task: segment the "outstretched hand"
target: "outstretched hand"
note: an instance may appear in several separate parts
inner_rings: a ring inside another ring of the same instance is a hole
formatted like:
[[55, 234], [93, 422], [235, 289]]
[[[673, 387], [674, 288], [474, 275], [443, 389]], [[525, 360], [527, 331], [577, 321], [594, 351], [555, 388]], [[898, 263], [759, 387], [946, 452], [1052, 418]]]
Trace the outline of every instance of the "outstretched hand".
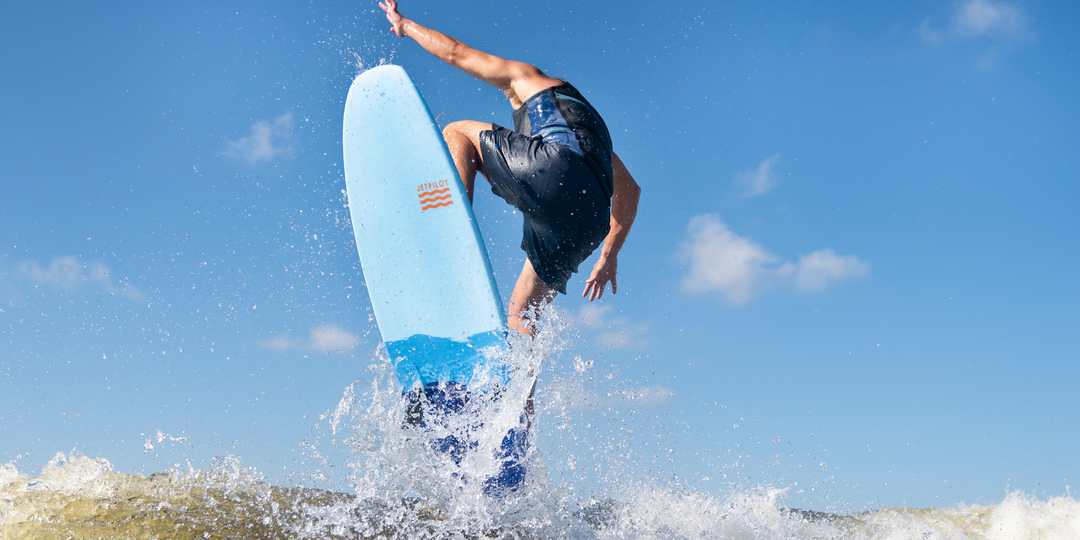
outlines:
[[405, 31], [404, 24], [406, 20], [397, 10], [397, 4], [396, 0], [385, 0], [385, 2], [380, 2], [379, 5], [386, 13], [387, 18], [392, 25], [391, 30], [397, 37], [405, 37]]
[[590, 301], [600, 298], [603, 294], [609, 280], [610, 281], [612, 294], [617, 293], [617, 285], [616, 281], [617, 267], [617, 257], [614, 255], [607, 257], [602, 255], [597, 261], [587, 282], [581, 297], [588, 296]]

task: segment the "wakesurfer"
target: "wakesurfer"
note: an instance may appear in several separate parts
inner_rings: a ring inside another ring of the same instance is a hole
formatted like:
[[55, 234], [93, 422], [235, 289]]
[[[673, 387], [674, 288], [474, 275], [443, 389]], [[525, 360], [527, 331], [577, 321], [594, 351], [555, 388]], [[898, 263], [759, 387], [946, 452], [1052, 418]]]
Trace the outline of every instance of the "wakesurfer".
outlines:
[[[601, 115], [570, 82], [548, 76], [531, 64], [503, 59], [472, 48], [451, 37], [418, 24], [400, 14], [396, 0], [380, 3], [397, 37], [411, 37], [432, 55], [503, 91], [513, 108], [513, 131], [492, 123], [464, 120], [448, 124], [442, 133], [471, 203], [477, 172], [487, 179], [493, 192], [524, 214], [522, 248], [528, 256], [512, 293], [508, 313], [509, 326], [523, 335], [536, 335], [539, 309], [552, 301], [557, 293], [566, 294], [567, 280], [597, 248], [603, 246], [582, 294], [591, 301], [601, 298], [609, 281], [613, 295], [617, 290], [618, 255], [635, 220], [641, 189], [613, 150], [610, 133]], [[470, 394], [460, 382], [444, 381], [406, 392], [406, 423], [423, 428], [429, 422], [465, 410]], [[494, 495], [516, 490], [524, 481], [527, 437], [532, 415], [532, 394], [530, 390], [520, 427], [511, 428], [494, 456], [501, 461], [499, 472], [483, 481], [483, 492]], [[433, 441], [435, 448], [458, 464], [472, 443], [454, 434]], [[435, 418], [427, 418], [426, 409], [436, 412]]]
[[509, 326], [522, 334], [534, 335], [537, 328], [533, 319], [542, 306], [552, 301], [557, 293], [566, 294], [566, 282], [597, 247], [603, 246], [582, 294], [591, 301], [601, 298], [609, 281], [613, 295], [617, 290], [617, 258], [635, 219], [641, 190], [613, 149], [610, 134], [601, 116], [578, 90], [564, 80], [550, 77], [531, 64], [503, 59], [470, 47], [438, 31], [423, 26], [399, 14], [396, 0], [387, 0], [381, 4], [396, 36], [412, 38], [432, 55], [503, 91], [513, 108], [514, 131], [491, 123], [467, 120], [452, 122], [442, 132], [471, 203], [476, 173], [482, 173], [495, 193], [524, 214], [522, 248], [528, 256], [513, 291], [508, 311]]

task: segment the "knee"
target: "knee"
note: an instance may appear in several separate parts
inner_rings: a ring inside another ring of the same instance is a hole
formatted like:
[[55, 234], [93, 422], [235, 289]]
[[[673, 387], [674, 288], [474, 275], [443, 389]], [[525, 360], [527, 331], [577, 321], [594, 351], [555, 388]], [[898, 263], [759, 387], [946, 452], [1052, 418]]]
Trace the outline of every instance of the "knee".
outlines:
[[467, 136], [461, 132], [456, 122], [448, 125], [442, 131], [443, 138], [451, 152], [460, 151], [470, 149], [471, 145]]
[[443, 137], [448, 141], [454, 138], [467, 137], [463, 129], [465, 122], [463, 121], [456, 121], [447, 125], [442, 131]]
[[473, 140], [468, 130], [468, 124], [466, 121], [452, 122], [443, 129], [442, 134], [445, 141], [452, 154], [456, 156], [465, 155], [469, 156], [473, 160], [478, 159], [480, 152], [478, 146], [478, 142]]

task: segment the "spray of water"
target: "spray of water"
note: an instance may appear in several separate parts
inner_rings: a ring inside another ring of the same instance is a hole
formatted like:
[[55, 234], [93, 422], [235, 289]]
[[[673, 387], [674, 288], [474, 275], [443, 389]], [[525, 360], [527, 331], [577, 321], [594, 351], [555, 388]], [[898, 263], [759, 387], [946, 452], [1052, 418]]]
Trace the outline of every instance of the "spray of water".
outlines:
[[[464, 414], [426, 430], [405, 424], [406, 406], [389, 357], [381, 350], [370, 366], [370, 377], [346, 387], [336, 408], [325, 415], [325, 425], [350, 448], [351, 489], [347, 492], [272, 485], [236, 456], [219, 456], [205, 472], [186, 464], [149, 477], [116, 473], [106, 459], [58, 454], [35, 479], [27, 477], [10, 464], [0, 467], [0, 537], [6, 539], [55, 538], [306, 538], [392, 539], [481, 538], [596, 539], [782, 538], [916, 540], [1045, 538], [1067, 540], [1080, 538], [1080, 504], [1070, 496], [1041, 500], [1017, 492], [997, 505], [923, 509], [889, 508], [845, 515], [787, 509], [783, 501], [787, 490], [768, 487], [733, 487], [727, 494], [709, 495], [662, 481], [625, 464], [638, 445], [634, 437], [597, 443], [598, 452], [612, 455], [610, 460], [597, 459], [600, 481], [579, 483], [586, 471], [564, 464], [558, 445], [547, 439], [562, 437], [562, 417], [587, 399], [594, 370], [580, 357], [560, 371], [567, 332], [556, 311], [549, 310], [536, 340], [513, 337], [501, 357], [511, 370], [511, 382], [499, 392], [480, 393]], [[536, 380], [542, 381], [529, 424], [526, 480], [517, 490], [495, 494], [485, 492], [481, 480], [499, 471], [498, 445], [507, 430], [520, 425]], [[463, 458], [455, 461], [431, 443], [449, 434], [468, 435], [474, 443]]]

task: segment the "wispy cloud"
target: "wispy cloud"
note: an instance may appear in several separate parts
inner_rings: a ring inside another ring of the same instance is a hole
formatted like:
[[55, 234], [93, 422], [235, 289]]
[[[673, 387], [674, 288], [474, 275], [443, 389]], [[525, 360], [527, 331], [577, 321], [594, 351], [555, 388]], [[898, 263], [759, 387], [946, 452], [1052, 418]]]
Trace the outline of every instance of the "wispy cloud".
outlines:
[[848, 278], [861, 278], [869, 275], [870, 265], [856, 256], [839, 256], [831, 249], [823, 249], [801, 257], [796, 264], [787, 263], [777, 271], [783, 276], [791, 276], [795, 288], [802, 291], [814, 291], [823, 289], [832, 282]]
[[252, 165], [272, 160], [276, 157], [289, 152], [294, 124], [292, 112], [287, 112], [271, 121], [263, 120], [256, 121], [250, 128], [249, 135], [234, 141], [227, 141], [223, 154], [228, 157], [247, 162]]
[[761, 162], [755, 170], [741, 171], [735, 175], [735, 184], [741, 195], [745, 197], [753, 197], [768, 192], [776, 185], [777, 179], [777, 175], [772, 169], [779, 159], [780, 154], [776, 154]]
[[[146, 295], [125, 280], [117, 278], [106, 264], [100, 263], [84, 264], [74, 257], [67, 256], [54, 259], [46, 267], [33, 260], [24, 261], [15, 266], [11, 273], [17, 282], [28, 283], [38, 287], [46, 287], [70, 292], [88, 286], [97, 288], [112, 295], [118, 295], [140, 301], [146, 300]], [[9, 287], [18, 287], [9, 283]]]
[[310, 328], [308, 339], [298, 339], [287, 336], [276, 336], [259, 344], [265, 348], [283, 350], [298, 350], [320, 352], [346, 352], [360, 343], [360, 338], [356, 335], [335, 325], [321, 325]]
[[613, 408], [630, 407], [661, 406], [668, 405], [674, 401], [676, 394], [671, 387], [660, 385], [635, 385], [598, 392], [594, 389], [585, 388], [580, 385], [570, 385], [566, 388], [552, 389], [556, 394], [554, 401], [560, 407], [564, 406], [580, 410], [600, 410]]
[[342, 351], [350, 349], [356, 346], [360, 341], [358, 336], [334, 325], [326, 325], [312, 328], [310, 332], [310, 344], [312, 349], [319, 351]]
[[972, 38], [983, 36], [1002, 39], [1018, 39], [1027, 36], [1027, 18], [1021, 8], [1007, 2], [994, 2], [987, 0], [969, 0], [958, 5], [952, 21], [952, 30], [961, 37]]
[[[619, 376], [615, 370], [602, 374], [588, 373], [595, 369], [594, 360], [585, 360], [579, 356], [574, 359], [574, 369], [577, 375], [563, 380], [547, 387], [548, 394], [545, 399], [549, 407], [560, 409], [564, 407], [588, 410], [609, 409], [613, 407], [661, 406], [670, 404], [676, 397], [675, 391], [666, 385], [646, 384], [610, 383]], [[593, 386], [587, 381], [600, 382], [599, 376], [608, 381], [600, 387]], [[592, 315], [578, 316], [579, 322]]]
[[924, 19], [919, 28], [918, 29], [918, 35], [923, 42], [932, 45], [940, 45], [944, 40], [944, 33], [933, 28], [929, 19]]
[[831, 249], [823, 249], [801, 257], [796, 263], [781, 263], [779, 257], [768, 252], [760, 245], [733, 232], [714, 214], [693, 216], [690, 221], [679, 254], [681, 259], [690, 266], [682, 281], [683, 290], [690, 293], [714, 292], [719, 294], [728, 302], [736, 305], [743, 304], [761, 292], [774, 288], [789, 287], [802, 291], [819, 290], [838, 280], [869, 276], [870, 265], [856, 256], [839, 256]]
[[1021, 7], [1015, 4], [1003, 1], [996, 2], [992, 0], [965, 0], [955, 4], [947, 30], [939, 30], [934, 28], [929, 18], [924, 20], [918, 29], [919, 36], [926, 44], [939, 45], [949, 38], [964, 40], [983, 38], [1006, 42], [1024, 40], [1031, 36], [1029, 18]]
[[718, 291], [732, 304], [742, 304], [754, 295], [770, 286], [776, 272], [768, 270], [767, 266], [776, 262], [777, 257], [768, 253], [759, 245], [734, 233], [715, 215], [701, 215], [692, 217], [688, 225], [687, 238], [682, 245], [681, 256], [689, 265], [689, 271], [683, 280], [683, 288], [688, 292], [701, 292]]
[[575, 318], [577, 326], [599, 331], [598, 340], [600, 344], [608, 348], [621, 349], [642, 349], [648, 346], [648, 341], [645, 335], [651, 326], [651, 322], [634, 323], [625, 317], [613, 317], [607, 316], [613, 306], [590, 303], [582, 306]]

